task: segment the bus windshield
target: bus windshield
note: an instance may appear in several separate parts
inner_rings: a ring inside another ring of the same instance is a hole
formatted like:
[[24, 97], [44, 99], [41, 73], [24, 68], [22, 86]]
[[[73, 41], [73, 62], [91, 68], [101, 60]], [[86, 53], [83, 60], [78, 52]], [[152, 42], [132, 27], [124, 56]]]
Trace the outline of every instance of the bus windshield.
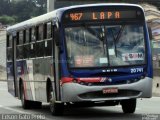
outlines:
[[67, 60], [71, 68], [95, 67], [110, 67], [123, 66], [138, 65], [145, 64], [145, 47], [144, 36], [143, 25], [128, 24], [126, 25], [107, 25], [95, 26], [83, 25], [75, 27], [66, 27], [65, 30], [65, 36], [67, 48]]

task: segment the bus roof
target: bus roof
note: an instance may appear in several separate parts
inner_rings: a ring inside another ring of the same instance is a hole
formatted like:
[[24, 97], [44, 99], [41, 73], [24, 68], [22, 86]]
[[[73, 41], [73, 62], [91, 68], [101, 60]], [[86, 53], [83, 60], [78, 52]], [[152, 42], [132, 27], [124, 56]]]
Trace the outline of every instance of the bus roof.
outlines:
[[35, 17], [31, 19], [25, 21], [14, 25], [7, 28], [7, 32], [10, 33], [17, 31], [22, 30], [26, 28], [30, 28], [30, 27], [45, 23], [45, 22], [52, 21], [53, 21], [54, 17], [56, 19], [57, 17], [60, 21], [61, 20], [60, 18], [62, 15], [64, 11], [76, 8], [84, 8], [91, 7], [106, 6], [123, 6], [121, 7], [125, 6], [123, 7], [128, 6], [137, 7], [143, 10], [144, 11], [142, 7], [139, 5], [134, 4], [120, 3], [101, 3], [99, 4], [89, 4], [81, 5], [77, 5], [66, 7], [60, 8], [48, 13], [41, 15], [37, 17]]

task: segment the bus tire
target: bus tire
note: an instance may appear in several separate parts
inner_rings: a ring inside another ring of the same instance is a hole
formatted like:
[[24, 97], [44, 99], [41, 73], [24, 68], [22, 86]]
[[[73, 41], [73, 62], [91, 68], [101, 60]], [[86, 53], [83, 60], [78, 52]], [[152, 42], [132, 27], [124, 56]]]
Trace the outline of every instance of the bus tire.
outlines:
[[29, 102], [33, 104], [33, 108], [39, 109], [42, 108], [42, 102], [35, 101], [31, 101]]
[[29, 109], [30, 107], [30, 101], [26, 100], [25, 97], [23, 84], [20, 85], [21, 89], [20, 95], [21, 94], [20, 96], [21, 98], [22, 107], [25, 109]]
[[55, 93], [52, 88], [52, 86], [50, 86], [49, 95], [50, 108], [51, 114], [55, 116], [59, 116], [63, 115], [64, 109], [64, 104], [62, 103], [57, 103], [56, 104]]
[[124, 113], [134, 113], [136, 108], [136, 99], [128, 99], [130, 100], [125, 100], [121, 101], [122, 109]]

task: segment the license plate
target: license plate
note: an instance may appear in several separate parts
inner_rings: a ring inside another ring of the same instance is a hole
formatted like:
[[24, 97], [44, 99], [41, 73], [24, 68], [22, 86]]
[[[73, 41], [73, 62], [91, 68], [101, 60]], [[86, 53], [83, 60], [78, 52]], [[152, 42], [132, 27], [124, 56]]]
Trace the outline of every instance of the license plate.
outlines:
[[107, 88], [103, 89], [103, 94], [109, 94], [114, 93], [118, 93], [118, 89], [116, 88]]

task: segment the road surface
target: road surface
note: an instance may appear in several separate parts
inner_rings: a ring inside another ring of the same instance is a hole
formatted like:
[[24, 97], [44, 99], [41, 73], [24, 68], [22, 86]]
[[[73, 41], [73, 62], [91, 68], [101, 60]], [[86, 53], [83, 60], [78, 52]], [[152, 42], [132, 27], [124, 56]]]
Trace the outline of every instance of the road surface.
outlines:
[[[34, 120], [39, 118], [40, 117], [39, 119], [46, 120], [83, 120], [81, 119], [86, 120], [160, 120], [160, 97], [153, 97], [150, 99], [138, 99], [137, 104], [137, 108], [135, 114], [123, 114], [121, 107], [122, 106], [106, 107], [108, 106], [102, 107], [98, 107], [78, 108], [69, 108], [65, 109], [65, 112], [63, 116], [53, 116], [50, 114], [49, 105], [45, 103], [44, 105], [43, 103], [42, 109], [33, 109], [25, 110], [21, 108], [21, 101], [11, 96], [7, 91], [7, 83], [5, 82], [0, 82], [0, 120], [7, 120], [7, 117], [11, 119], [15, 119], [17, 118], [25, 120], [24, 119], [24, 118], [29, 119], [29, 117], [23, 115], [28, 115], [32, 116]], [[5, 116], [9, 114], [11, 116]], [[22, 116], [17, 116], [20, 115]]]

